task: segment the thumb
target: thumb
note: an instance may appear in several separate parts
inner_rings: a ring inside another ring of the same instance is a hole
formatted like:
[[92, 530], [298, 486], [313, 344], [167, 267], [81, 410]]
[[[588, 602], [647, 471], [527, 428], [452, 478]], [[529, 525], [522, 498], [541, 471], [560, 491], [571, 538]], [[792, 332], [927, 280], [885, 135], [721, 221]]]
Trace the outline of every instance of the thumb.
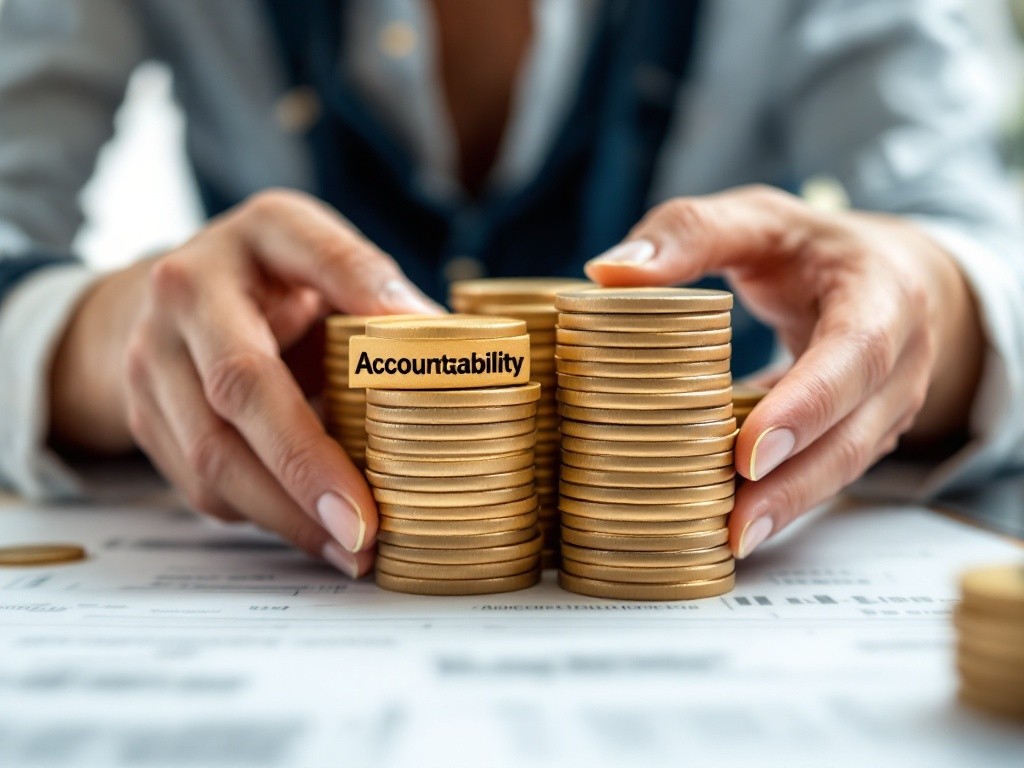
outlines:
[[765, 258], [796, 253], [811, 212], [793, 196], [772, 187], [754, 186], [740, 188], [709, 196], [675, 198], [652, 209], [631, 231], [623, 242], [588, 262], [585, 269], [587, 276], [600, 284], [616, 286], [669, 285], [690, 281], [729, 268], [750, 264]]

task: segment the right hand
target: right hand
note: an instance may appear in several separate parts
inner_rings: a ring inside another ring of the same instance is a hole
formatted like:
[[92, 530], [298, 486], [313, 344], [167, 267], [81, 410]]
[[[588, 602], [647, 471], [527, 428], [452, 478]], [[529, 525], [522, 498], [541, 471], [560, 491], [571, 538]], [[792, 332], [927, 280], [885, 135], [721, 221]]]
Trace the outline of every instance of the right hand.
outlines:
[[377, 523], [375, 503], [362, 475], [325, 431], [281, 354], [305, 338], [329, 309], [350, 314], [433, 313], [443, 311], [410, 283], [392, 259], [368, 242], [334, 211], [306, 194], [267, 190], [215, 220], [189, 242], [166, 255], [105, 277], [83, 300], [69, 324], [55, 357], [51, 375], [51, 432], [56, 442], [96, 452], [123, 450], [136, 443], [195, 509], [226, 520], [249, 519], [356, 578], [371, 568]]

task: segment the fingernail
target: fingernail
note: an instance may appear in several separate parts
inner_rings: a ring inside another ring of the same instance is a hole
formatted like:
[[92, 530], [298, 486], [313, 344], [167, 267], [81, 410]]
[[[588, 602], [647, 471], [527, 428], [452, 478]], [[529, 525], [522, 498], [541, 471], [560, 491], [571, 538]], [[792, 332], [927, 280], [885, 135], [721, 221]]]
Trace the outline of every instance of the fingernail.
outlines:
[[795, 445], [795, 435], [789, 429], [772, 427], [759, 434], [751, 453], [751, 480], [756, 481], [762, 479], [787, 459], [790, 455]]
[[396, 278], [387, 281], [381, 289], [379, 295], [379, 300], [385, 309], [391, 312], [401, 312], [419, 314], [441, 314], [443, 310], [425, 297], [405, 281]]
[[623, 242], [600, 255], [590, 260], [590, 264], [600, 263], [605, 264], [630, 265], [640, 265], [649, 261], [655, 256], [656, 250], [654, 244], [647, 239]]
[[763, 516], [748, 523], [741, 535], [739, 545], [738, 558], [743, 559], [747, 557], [768, 538], [773, 529], [773, 523], [770, 517]]
[[365, 541], [366, 531], [366, 525], [355, 503], [347, 497], [331, 493], [326, 493], [317, 501], [317, 512], [323, 525], [332, 536], [349, 552], [358, 552], [362, 547]]
[[329, 541], [322, 547], [322, 557], [333, 566], [353, 579], [359, 578], [357, 557], [344, 549], [335, 542]]

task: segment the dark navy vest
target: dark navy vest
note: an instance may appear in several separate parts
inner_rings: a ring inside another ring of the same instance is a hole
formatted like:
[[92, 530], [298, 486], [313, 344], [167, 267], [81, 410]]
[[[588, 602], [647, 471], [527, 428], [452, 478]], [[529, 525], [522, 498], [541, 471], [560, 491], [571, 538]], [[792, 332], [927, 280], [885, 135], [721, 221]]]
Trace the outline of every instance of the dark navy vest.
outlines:
[[[700, 3], [696, 0], [604, 0], [573, 105], [536, 177], [514, 192], [493, 194], [464, 205], [443, 206], [420, 192], [413, 163], [404, 147], [361, 100], [356, 88], [339, 73], [339, 48], [346, 16], [341, 0], [263, 0], [269, 20], [276, 35], [292, 86], [314, 87], [323, 105], [321, 118], [308, 134], [318, 195], [347, 217], [363, 234], [395, 258], [412, 280], [435, 298], [443, 301], [447, 290], [444, 266], [453, 259], [470, 255], [484, 263], [488, 276], [552, 275], [581, 276], [584, 262], [618, 242], [645, 212], [657, 159], [692, 56]], [[734, 338], [734, 371], [741, 375], [767, 363], [772, 347], [770, 331], [759, 326]], [[198, 183], [211, 216], [237, 203], [201, 177]], [[721, 286], [716, 280], [701, 283]]]

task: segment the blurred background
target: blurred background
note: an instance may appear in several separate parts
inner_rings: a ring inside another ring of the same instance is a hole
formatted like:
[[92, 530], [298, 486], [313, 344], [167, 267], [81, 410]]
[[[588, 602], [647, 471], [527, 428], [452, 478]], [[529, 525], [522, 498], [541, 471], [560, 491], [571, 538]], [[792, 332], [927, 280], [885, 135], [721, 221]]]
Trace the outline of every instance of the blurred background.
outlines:
[[[192, 234], [201, 222], [201, 211], [184, 157], [182, 116], [173, 103], [171, 75], [162, 65], [151, 63], [140, 67], [131, 81], [125, 101], [116, 119], [116, 134], [101, 155], [94, 177], [82, 194], [88, 223], [78, 237], [77, 250], [92, 264], [103, 267], [116, 267], [148, 253], [178, 244]], [[997, 92], [1007, 159], [1015, 166], [1024, 193], [1024, 4], [1024, 0], [964, 0], [963, 5], [993, 58], [993, 82], [978, 87], [991, 87]], [[821, 189], [821, 180], [816, 180], [815, 189]], [[825, 194], [833, 193], [825, 183]]]

